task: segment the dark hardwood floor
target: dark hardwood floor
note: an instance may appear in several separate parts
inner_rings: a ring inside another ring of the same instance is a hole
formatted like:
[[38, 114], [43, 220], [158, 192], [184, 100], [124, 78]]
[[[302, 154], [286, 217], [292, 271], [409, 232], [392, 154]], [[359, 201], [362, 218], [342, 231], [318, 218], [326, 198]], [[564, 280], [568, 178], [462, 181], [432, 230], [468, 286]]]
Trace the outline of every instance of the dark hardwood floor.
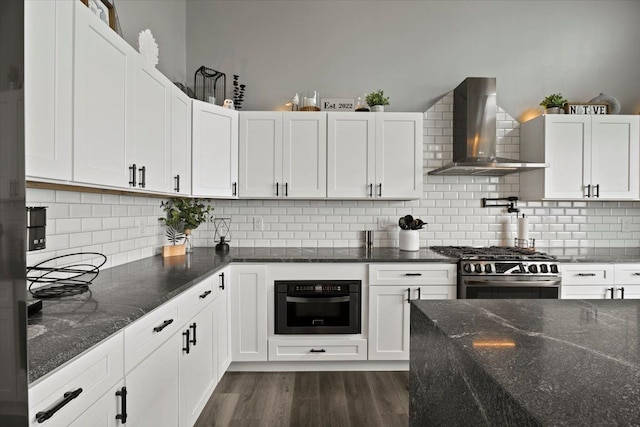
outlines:
[[223, 426], [329, 426], [334, 427], [347, 426], [385, 427], [408, 426], [408, 372], [226, 372], [196, 423], [196, 427]]

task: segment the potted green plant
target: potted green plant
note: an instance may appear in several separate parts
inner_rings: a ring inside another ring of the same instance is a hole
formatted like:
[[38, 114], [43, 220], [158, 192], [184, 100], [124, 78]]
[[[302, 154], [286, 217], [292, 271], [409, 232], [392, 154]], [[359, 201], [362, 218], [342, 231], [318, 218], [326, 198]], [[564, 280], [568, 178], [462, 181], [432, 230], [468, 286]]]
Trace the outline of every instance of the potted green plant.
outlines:
[[562, 95], [561, 93], [556, 93], [548, 96], [544, 98], [540, 105], [545, 108], [545, 113], [550, 114], [560, 114], [564, 113], [564, 108], [567, 101]]
[[[159, 221], [167, 227], [166, 235], [168, 240], [173, 244], [163, 247], [163, 256], [180, 255], [191, 251], [189, 239], [191, 232], [203, 223], [211, 220], [212, 216], [213, 207], [196, 198], [173, 198], [165, 202], [161, 202], [161, 206], [166, 213], [166, 217], [159, 218]], [[177, 244], [183, 240], [185, 244]]]
[[384, 105], [389, 105], [389, 98], [384, 96], [384, 92], [381, 90], [377, 90], [379, 91], [368, 93], [365, 98], [367, 103], [371, 108], [371, 112], [384, 112]]

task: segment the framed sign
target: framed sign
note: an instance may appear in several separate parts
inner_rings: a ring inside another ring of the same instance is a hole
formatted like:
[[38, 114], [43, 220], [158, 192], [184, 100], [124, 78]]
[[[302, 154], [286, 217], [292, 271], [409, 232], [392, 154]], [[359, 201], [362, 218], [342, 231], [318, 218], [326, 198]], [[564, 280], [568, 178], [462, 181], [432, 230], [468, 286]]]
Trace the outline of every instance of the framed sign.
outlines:
[[321, 98], [321, 110], [326, 111], [355, 111], [355, 100], [352, 98]]
[[609, 104], [605, 103], [580, 103], [568, 102], [565, 106], [565, 110], [567, 114], [595, 115], [605, 115], [609, 113]]

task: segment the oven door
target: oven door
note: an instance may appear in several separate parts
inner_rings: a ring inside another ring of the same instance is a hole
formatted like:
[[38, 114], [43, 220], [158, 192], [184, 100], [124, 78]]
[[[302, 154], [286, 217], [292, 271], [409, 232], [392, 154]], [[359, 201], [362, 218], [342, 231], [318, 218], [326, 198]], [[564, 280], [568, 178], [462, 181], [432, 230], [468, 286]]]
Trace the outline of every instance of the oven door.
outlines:
[[[361, 312], [360, 308], [361, 302], [360, 293], [361, 283], [350, 281], [327, 281], [321, 283], [340, 283], [346, 285], [347, 292], [301, 292], [295, 290], [295, 286], [305, 282], [303, 281], [280, 281], [275, 283], [275, 334], [357, 334], [361, 332]], [[308, 283], [318, 284], [318, 281], [309, 281]]]
[[524, 277], [484, 276], [480, 277], [468, 276], [462, 276], [458, 288], [458, 299], [559, 299], [561, 279], [557, 277]]

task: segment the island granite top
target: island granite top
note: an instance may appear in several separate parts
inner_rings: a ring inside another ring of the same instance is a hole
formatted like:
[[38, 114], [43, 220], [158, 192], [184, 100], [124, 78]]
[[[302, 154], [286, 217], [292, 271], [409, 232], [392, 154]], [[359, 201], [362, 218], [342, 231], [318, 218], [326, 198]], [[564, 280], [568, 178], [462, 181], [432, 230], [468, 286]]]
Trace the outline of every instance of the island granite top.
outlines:
[[[474, 372], [483, 372], [490, 378], [527, 413], [541, 425], [637, 425], [640, 421], [640, 300], [477, 300], [415, 301], [412, 305], [424, 314], [423, 320], [452, 342], [454, 347], [463, 354]], [[414, 366], [412, 352], [412, 370], [422, 368]]]
[[42, 312], [29, 318], [27, 332], [28, 337], [29, 379], [33, 382], [100, 342], [179, 294], [231, 262], [342, 262], [438, 262], [455, 263], [456, 259], [441, 256], [426, 248], [410, 253], [391, 248], [375, 248], [369, 251], [359, 248], [235, 248], [222, 257], [212, 248], [195, 248], [193, 253], [185, 256], [164, 258], [155, 256], [103, 270], [90, 286], [90, 291], [76, 296], [43, 300]]

